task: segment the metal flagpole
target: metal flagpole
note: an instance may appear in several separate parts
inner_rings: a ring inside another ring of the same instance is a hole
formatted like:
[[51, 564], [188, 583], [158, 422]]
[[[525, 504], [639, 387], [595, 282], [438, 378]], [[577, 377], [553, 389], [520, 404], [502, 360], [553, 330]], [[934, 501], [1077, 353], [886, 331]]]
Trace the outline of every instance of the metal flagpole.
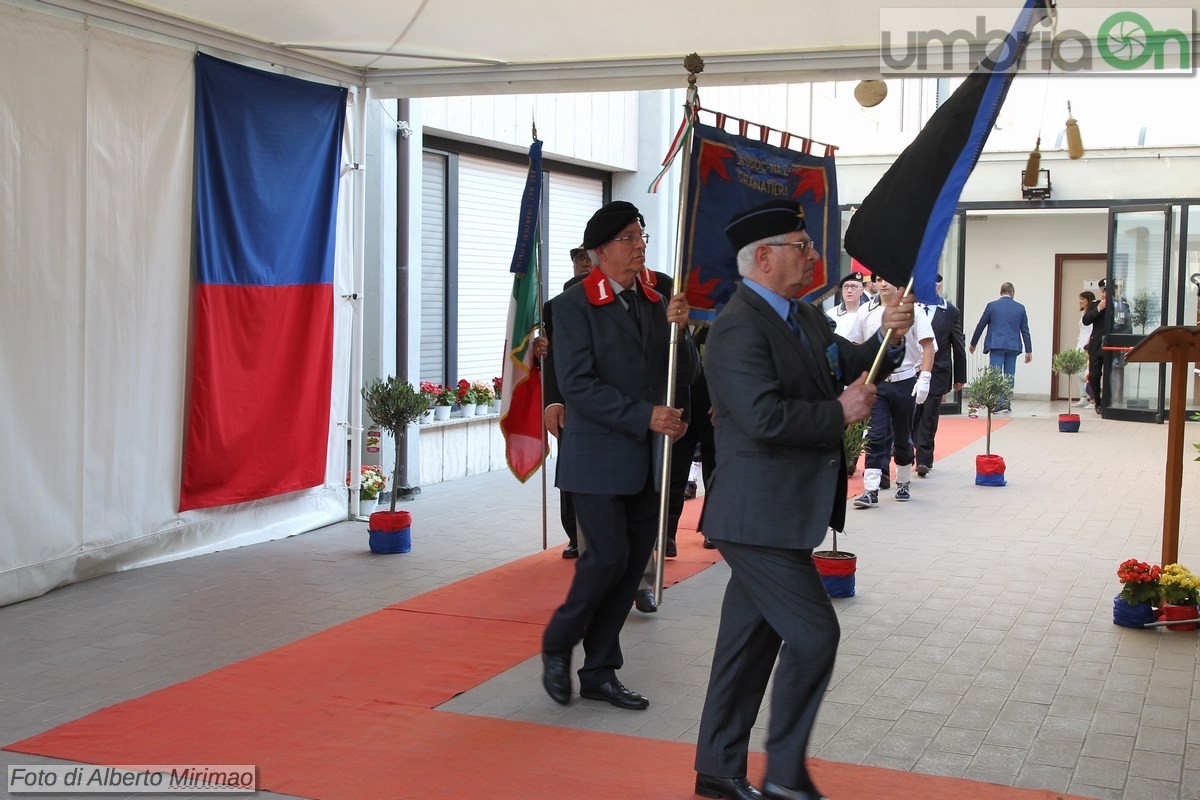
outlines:
[[[679, 280], [683, 272], [683, 242], [686, 226], [686, 211], [690, 170], [690, 152], [693, 132], [692, 125], [699, 110], [696, 85], [697, 75], [703, 71], [705, 61], [697, 54], [693, 53], [684, 58], [684, 67], [688, 72], [688, 93], [684, 108], [685, 117], [681, 143], [677, 155], [681, 156], [680, 199], [677, 224], [676, 253], [673, 276], [674, 292], [682, 291]], [[658, 529], [655, 570], [655, 596], [657, 604], [662, 605], [668, 516], [669, 512], [671, 460], [673, 440], [663, 433], [663, 452], [660, 482], [659, 524]], [[671, 324], [666, 403], [669, 407], [674, 405], [677, 382], [677, 348], [681, 335], [681, 328], [687, 322]]]
[[[540, 438], [541, 446], [541, 499], [542, 543], [543, 551], [548, 549], [548, 519], [547, 457], [548, 443], [544, 420], [545, 398], [545, 370], [541, 359], [536, 359], [539, 367], [539, 376], [542, 418]], [[537, 332], [544, 334], [542, 312], [545, 289], [543, 279], [546, 257], [545, 249], [541, 247], [542, 241], [540, 222], [536, 234], [538, 242], [537, 275], [537, 310], [535, 315]], [[531, 120], [531, 135], [533, 141], [537, 141], [536, 118]]]

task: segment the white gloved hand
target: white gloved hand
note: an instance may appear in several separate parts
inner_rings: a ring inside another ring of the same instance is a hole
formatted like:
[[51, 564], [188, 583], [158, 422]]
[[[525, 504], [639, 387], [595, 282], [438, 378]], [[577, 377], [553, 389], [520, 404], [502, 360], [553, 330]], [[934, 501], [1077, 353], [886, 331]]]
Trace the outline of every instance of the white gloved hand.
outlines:
[[924, 403], [929, 395], [931, 379], [931, 373], [927, 371], [921, 371], [916, 382], [912, 393], [915, 398], [915, 402], [919, 405]]

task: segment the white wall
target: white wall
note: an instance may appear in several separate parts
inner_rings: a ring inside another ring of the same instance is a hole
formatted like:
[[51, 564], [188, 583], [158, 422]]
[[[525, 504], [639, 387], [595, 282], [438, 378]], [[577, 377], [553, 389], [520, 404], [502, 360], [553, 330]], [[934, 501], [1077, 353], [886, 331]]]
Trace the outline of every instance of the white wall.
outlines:
[[[1107, 217], [1106, 213], [1074, 214], [1011, 215], [1002, 212], [968, 215], [963, 311], [964, 329], [968, 344], [986, 304], [999, 297], [1000, 284], [1011, 281], [1015, 289], [1015, 299], [1026, 307], [1029, 319], [1034, 358], [1030, 365], [1019, 360], [1016, 372], [1015, 392], [1017, 396], [1049, 397], [1051, 384], [1050, 363], [1054, 348], [1055, 254], [1104, 253], [1107, 249]], [[982, 353], [982, 335], [976, 353]]]
[[531, 124], [536, 121], [538, 136], [543, 142], [543, 156], [615, 170], [637, 170], [637, 145], [639, 129], [637, 92], [599, 92], [587, 94], [504, 95], [421, 99], [420, 103], [422, 117], [427, 133], [449, 135], [454, 138], [470, 140], [525, 153], [531, 141]]

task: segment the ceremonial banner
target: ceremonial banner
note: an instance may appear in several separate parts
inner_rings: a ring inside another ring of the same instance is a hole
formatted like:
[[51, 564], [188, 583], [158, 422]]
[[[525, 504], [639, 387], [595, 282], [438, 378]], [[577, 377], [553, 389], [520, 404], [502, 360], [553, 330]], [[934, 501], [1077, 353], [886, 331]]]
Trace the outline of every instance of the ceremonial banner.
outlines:
[[540, 365], [532, 352], [532, 335], [539, 325], [541, 304], [538, 260], [539, 214], [542, 193], [541, 140], [535, 140], [529, 151], [530, 164], [521, 205], [517, 239], [510, 269], [514, 276], [509, 310], [502, 379], [502, 393], [500, 427], [506, 441], [506, 459], [512, 473], [523, 483], [543, 464], [546, 446], [543, 433]]
[[257, 70], [199, 54], [195, 57], [195, 288], [192, 354], [180, 510], [226, 505], [321, 485], [325, 481], [332, 382], [333, 316], [333, 275], [336, 213], [347, 90]]
[[993, 127], [1030, 38], [1031, 29], [1047, 15], [1046, 0], [1027, 0], [1011, 33], [990, 57], [984, 59], [939, 109], [871, 191], [853, 215], [844, 240], [847, 253], [894, 286], [905, 287], [910, 277], [919, 302], [938, 303], [935, 287], [939, 262], [947, 234], [964, 186]]
[[834, 289], [839, 278], [840, 222], [833, 154], [817, 156], [751, 139], [698, 123], [694, 128], [683, 247], [684, 284], [694, 321], [711, 321], [733, 293], [739, 277], [736, 264], [736, 255], [724, 232], [729, 219], [737, 213], [775, 199], [799, 200], [805, 215], [807, 233], [812, 237], [821, 259], [816, 266], [813, 283], [800, 293], [806, 300], [817, 300]]

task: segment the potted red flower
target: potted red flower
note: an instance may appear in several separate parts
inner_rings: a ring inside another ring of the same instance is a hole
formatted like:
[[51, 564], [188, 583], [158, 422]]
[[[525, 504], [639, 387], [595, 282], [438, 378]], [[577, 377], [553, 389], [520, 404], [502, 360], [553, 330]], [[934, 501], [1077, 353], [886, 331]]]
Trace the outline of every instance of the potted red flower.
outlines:
[[1161, 567], [1129, 558], [1118, 566], [1117, 575], [1123, 586], [1121, 593], [1114, 598], [1113, 605], [1114, 624], [1126, 627], [1139, 628], [1156, 620], [1154, 605], [1160, 601], [1160, 580], [1162, 573]]

